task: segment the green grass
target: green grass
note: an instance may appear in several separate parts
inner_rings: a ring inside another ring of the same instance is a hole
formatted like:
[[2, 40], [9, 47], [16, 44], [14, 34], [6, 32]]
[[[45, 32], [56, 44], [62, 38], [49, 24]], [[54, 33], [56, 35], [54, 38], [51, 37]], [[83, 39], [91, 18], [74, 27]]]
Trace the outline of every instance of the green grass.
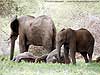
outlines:
[[42, 63], [28, 63], [24, 62], [18, 63], [7, 60], [9, 59], [7, 58], [3, 60], [3, 58], [1, 58], [0, 61], [0, 75], [100, 75], [100, 64], [94, 63], [89, 63], [87, 64], [82, 61], [77, 61], [77, 64], [75, 65], [70, 64], [68, 65], [64, 64], [60, 64], [56, 63], [57, 64], [49, 63], [50, 64]]

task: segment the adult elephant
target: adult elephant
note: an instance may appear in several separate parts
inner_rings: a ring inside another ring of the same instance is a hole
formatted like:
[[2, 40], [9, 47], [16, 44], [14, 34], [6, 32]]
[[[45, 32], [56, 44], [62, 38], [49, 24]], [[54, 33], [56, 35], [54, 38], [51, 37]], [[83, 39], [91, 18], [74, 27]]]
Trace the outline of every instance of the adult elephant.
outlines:
[[11, 24], [10, 26], [12, 31], [11, 34], [10, 39], [11, 37], [11, 49], [10, 60], [12, 60], [14, 53], [15, 40], [16, 40], [18, 36], [19, 34], [19, 43], [20, 53], [27, 52], [29, 47], [29, 45], [34, 44], [32, 45], [41, 46], [45, 46], [43, 47], [49, 51], [47, 52], [51, 52], [54, 48], [55, 50], [55, 44], [56, 30], [55, 26], [51, 18], [45, 15], [41, 15], [43, 16], [40, 16], [36, 18], [32, 16], [24, 16], [17, 18], [16, 16], [11, 23]]
[[[60, 54], [61, 46], [64, 45], [64, 56], [65, 62], [66, 64], [70, 63], [69, 54], [69, 50], [70, 52], [70, 56], [72, 60], [72, 63], [75, 64], [76, 64], [75, 53], [77, 52], [81, 53], [81, 54], [84, 58], [86, 63], [89, 62], [91, 62], [92, 58], [93, 51], [94, 47], [94, 43], [95, 41], [91, 33], [87, 30], [83, 28], [82, 28], [78, 30], [74, 30], [70, 28], [66, 29], [64, 29], [57, 33], [56, 40], [56, 48], [58, 51], [58, 55], [57, 55], [59, 62], [60, 60], [60, 56], [61, 58]], [[88, 60], [87, 55], [88, 53], [89, 58]]]

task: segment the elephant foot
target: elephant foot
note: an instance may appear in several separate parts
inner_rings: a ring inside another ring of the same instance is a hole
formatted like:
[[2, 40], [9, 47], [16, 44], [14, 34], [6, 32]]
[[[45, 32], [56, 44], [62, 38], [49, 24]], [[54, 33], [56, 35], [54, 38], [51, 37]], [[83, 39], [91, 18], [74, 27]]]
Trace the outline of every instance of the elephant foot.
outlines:
[[85, 63], [89, 63], [89, 61], [85, 61]]
[[89, 60], [85, 60], [85, 63], [89, 63]]
[[65, 60], [65, 64], [70, 64], [71, 61], [69, 60]]

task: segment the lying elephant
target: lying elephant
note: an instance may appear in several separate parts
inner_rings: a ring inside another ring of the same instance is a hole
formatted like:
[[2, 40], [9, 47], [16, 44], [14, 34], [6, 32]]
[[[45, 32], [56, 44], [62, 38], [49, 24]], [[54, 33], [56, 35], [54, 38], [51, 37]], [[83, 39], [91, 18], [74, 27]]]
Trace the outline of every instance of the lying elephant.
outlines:
[[[72, 63], [75, 64], [76, 64], [75, 52], [76, 53], [77, 52], [81, 53], [81, 54], [84, 58], [86, 63], [89, 62], [93, 61], [92, 60], [92, 56], [94, 48], [94, 44], [95, 40], [91, 33], [87, 30], [83, 28], [82, 28], [78, 30], [73, 30], [71, 28], [65, 29], [64, 29], [57, 33], [56, 38], [56, 48], [58, 52], [57, 57], [60, 63], [60, 59], [61, 55], [60, 54], [61, 46], [64, 45], [64, 59], [66, 64], [70, 63], [69, 54], [72, 60]], [[88, 60], [87, 56], [88, 54], [89, 58]], [[69, 53], [70, 51], [70, 55]]]
[[17, 38], [19, 34], [19, 43], [20, 53], [27, 52], [29, 47], [29, 45], [33, 44], [34, 45], [39, 46], [43, 46], [48, 52], [48, 53], [55, 49], [55, 44], [56, 30], [55, 26], [51, 18], [47, 16], [43, 15], [36, 18], [31, 16], [24, 16], [17, 18], [16, 16], [11, 23], [11, 32], [12, 30], [11, 34], [10, 39], [11, 37], [11, 49], [10, 60], [14, 59], [13, 58], [14, 52], [15, 41]]
[[23, 52], [25, 53], [18, 54], [15, 58], [14, 56], [13, 61], [20, 62], [23, 60], [27, 62], [35, 62], [35, 59], [39, 57], [38, 56], [34, 56], [32, 53], [28, 52]]
[[[57, 55], [57, 50], [56, 49], [54, 50], [48, 54], [43, 55], [39, 57], [40, 56], [35, 56], [31, 53], [30, 52], [26, 52], [19, 54], [15, 57], [14, 56], [13, 61], [20, 62], [23, 60], [27, 62], [31, 62], [35, 63], [33, 62], [38, 63], [42, 62], [49, 63], [51, 62], [54, 63], [58, 62]], [[63, 48], [62, 47], [61, 54], [61, 63], [64, 63], [64, 58], [63, 54], [64, 54]]]
[[23, 61], [22, 60], [26, 62], [30, 62], [35, 63], [33, 62], [37, 63], [44, 62], [46, 63], [46, 56], [47, 58], [48, 54], [43, 55], [39, 57], [40, 56], [36, 56], [29, 52], [26, 52], [19, 54], [12, 59], [12, 61], [19, 62]]
[[[49, 63], [51, 62], [54, 63], [58, 62], [59, 64], [57, 56], [57, 52], [58, 54], [57, 49], [54, 50], [48, 54], [47, 59], [46, 57], [46, 62]], [[62, 47], [61, 50], [61, 56], [60, 60], [61, 58], [60, 63], [64, 63], [64, 51]]]
[[[35, 63], [40, 62], [38, 63], [42, 62], [46, 62], [46, 59], [47, 55], [46, 54], [39, 57], [40, 56], [36, 56], [29, 52], [25, 52], [20, 54], [19, 54], [12, 59], [12, 61], [19, 62], [23, 61], [22, 60], [26, 62], [33, 62], [31, 63], [37, 62]], [[37, 59], [38, 59], [38, 60], [37, 61]]]

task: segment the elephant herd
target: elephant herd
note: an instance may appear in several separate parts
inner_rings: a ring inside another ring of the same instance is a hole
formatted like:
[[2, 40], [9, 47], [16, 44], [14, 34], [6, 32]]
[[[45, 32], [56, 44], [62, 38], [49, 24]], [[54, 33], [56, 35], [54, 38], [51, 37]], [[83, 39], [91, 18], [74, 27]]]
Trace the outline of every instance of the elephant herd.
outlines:
[[[17, 18], [17, 16], [15, 16], [11, 22], [10, 26], [11, 30], [11, 36], [10, 34], [11, 43], [11, 47], [10, 60], [16, 61], [20, 62], [22, 60], [34, 62], [42, 62], [40, 61], [47, 62], [51, 62], [55, 63], [55, 62], [68, 64], [72, 62], [73, 64], [77, 64], [76, 63], [75, 53], [78, 52], [83, 56], [86, 63], [91, 62], [92, 60], [92, 55], [94, 50], [94, 46], [95, 40], [91, 33], [86, 29], [82, 28], [78, 30], [74, 30], [70, 28], [66, 29], [63, 29], [57, 33], [56, 32], [56, 28], [52, 19], [48, 16], [44, 15], [37, 17], [26, 15], [28, 16], [24, 16]], [[28, 49], [30, 45], [43, 46], [48, 52], [49, 53], [39, 57], [37, 56], [35, 56], [28, 52]], [[14, 50], [15, 42], [18, 36], [19, 36], [19, 42], [20, 54], [13, 58], [14, 54]], [[63, 45], [63, 49], [62, 47]]]

